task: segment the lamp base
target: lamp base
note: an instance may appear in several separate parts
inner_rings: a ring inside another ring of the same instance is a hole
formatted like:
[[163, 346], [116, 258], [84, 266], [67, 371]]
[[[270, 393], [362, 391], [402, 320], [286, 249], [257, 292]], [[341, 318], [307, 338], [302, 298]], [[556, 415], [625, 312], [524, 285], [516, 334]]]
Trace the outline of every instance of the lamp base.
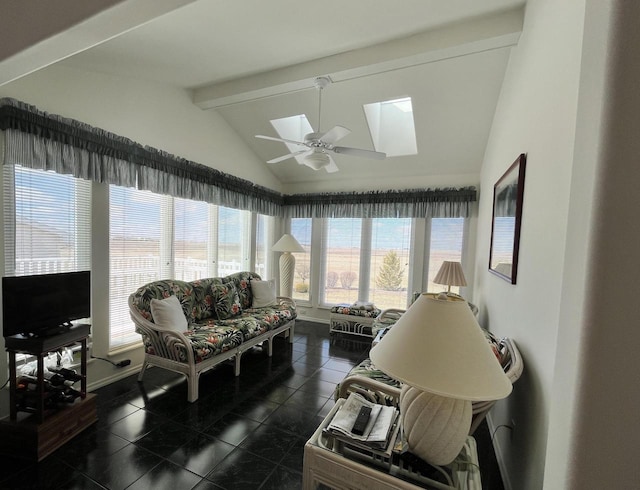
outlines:
[[279, 261], [280, 273], [280, 296], [288, 297], [292, 297], [293, 289], [293, 280], [295, 268], [295, 257], [289, 252], [285, 252], [281, 254]]
[[449, 398], [429, 393], [404, 384], [400, 397], [400, 411], [409, 449], [415, 455], [434, 465], [445, 465], [451, 463], [458, 455], [462, 449], [470, 429], [472, 416], [472, 406], [470, 401]]

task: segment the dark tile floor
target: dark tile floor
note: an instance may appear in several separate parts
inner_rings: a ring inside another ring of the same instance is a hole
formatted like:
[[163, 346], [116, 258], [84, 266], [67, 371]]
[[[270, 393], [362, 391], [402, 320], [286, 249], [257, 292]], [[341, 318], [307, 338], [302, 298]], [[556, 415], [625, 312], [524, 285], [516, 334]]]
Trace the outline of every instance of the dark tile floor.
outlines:
[[[327, 325], [298, 320], [293, 345], [282, 339], [275, 340], [272, 359], [258, 347], [243, 355], [241, 375], [234, 378], [232, 365], [222, 365], [200, 376], [200, 399], [191, 405], [186, 399], [186, 382], [178, 375], [156, 368], [147, 370], [143, 384], [132, 376], [97, 390], [98, 422], [38, 464], [5, 457], [0, 458], [0, 488], [129, 489], [263, 489], [301, 489], [302, 483], [303, 445], [333, 406], [332, 394], [336, 383], [368, 353], [368, 343], [344, 340], [330, 344]], [[476, 433], [484, 489], [503, 490], [486, 424]]]

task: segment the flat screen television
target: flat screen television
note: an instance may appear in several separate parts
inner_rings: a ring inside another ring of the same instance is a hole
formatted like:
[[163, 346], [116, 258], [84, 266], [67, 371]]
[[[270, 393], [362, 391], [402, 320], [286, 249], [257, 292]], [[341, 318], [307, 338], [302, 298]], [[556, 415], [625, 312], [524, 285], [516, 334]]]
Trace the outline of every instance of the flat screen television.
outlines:
[[90, 271], [7, 277], [2, 277], [3, 337], [21, 334], [35, 336], [42, 336], [54, 334], [65, 328], [70, 327], [73, 320], [91, 317], [90, 294]]

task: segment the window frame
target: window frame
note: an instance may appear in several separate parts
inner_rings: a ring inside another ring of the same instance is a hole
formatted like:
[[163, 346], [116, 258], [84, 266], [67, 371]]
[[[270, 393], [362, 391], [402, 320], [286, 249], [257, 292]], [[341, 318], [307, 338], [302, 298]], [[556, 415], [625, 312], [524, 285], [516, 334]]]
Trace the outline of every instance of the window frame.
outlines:
[[[175, 221], [176, 217], [175, 208], [176, 200], [188, 201], [190, 200], [134, 189], [130, 190], [137, 192], [149, 192], [160, 200], [160, 205], [159, 266], [161, 272], [155, 281], [168, 277], [175, 277], [175, 244], [176, 234]], [[244, 210], [236, 210], [232, 208], [226, 208], [234, 212], [238, 211], [236, 226], [241, 227], [238, 234], [240, 238], [239, 263], [240, 270], [253, 270], [250, 266], [255, 256], [255, 244], [251, 243], [254, 236], [254, 213]], [[206, 203], [208, 211], [207, 225], [209, 229], [209, 236], [207, 248], [208, 277], [221, 277], [219, 254], [220, 218], [220, 213], [222, 206]], [[125, 350], [139, 345], [141, 341], [138, 335], [134, 340], [114, 344], [112, 334], [114, 327], [111, 315], [111, 297], [109, 297], [109, 311], [107, 345], [106, 349], [108, 353]], [[111, 209], [112, 204], [111, 193], [109, 192], [109, 219], [111, 223], [112, 215]], [[133, 323], [125, 319], [126, 324], [134, 330]], [[266, 220], [268, 224], [273, 228], [273, 220]], [[112, 272], [109, 268], [109, 281], [111, 281]], [[267, 230], [267, 234], [273, 234], [272, 230]], [[117, 329], [125, 331], [126, 327]], [[108, 259], [111, 263], [111, 252]], [[232, 272], [221, 273], [227, 275]], [[110, 230], [108, 235], [111, 240]], [[123, 187], [112, 185], [111, 187]]]
[[[411, 218], [410, 225], [408, 260], [410, 265], [407, 271], [406, 305], [402, 308], [408, 308], [411, 303], [414, 294], [427, 291], [429, 283], [429, 265], [432, 257], [430, 248], [433, 222], [431, 218]], [[319, 309], [330, 309], [338, 304], [327, 301], [324, 292], [327, 274], [326, 259], [327, 249], [328, 221], [333, 218], [313, 218], [311, 222], [313, 242], [321, 246], [312, 247], [311, 262], [311, 276], [309, 280], [310, 291], [318, 290], [317, 300], [308, 306], [315, 307]], [[359, 218], [362, 220], [360, 257], [358, 300], [363, 301], [368, 301], [370, 297], [371, 270], [369, 266], [371, 261], [373, 232], [372, 228], [373, 220], [382, 218]], [[469, 226], [470, 218], [461, 217], [457, 218], [437, 218], [441, 219], [462, 219], [461, 254], [460, 259], [464, 267], [469, 260], [468, 254], [469, 244]], [[461, 295], [466, 291], [462, 287]]]

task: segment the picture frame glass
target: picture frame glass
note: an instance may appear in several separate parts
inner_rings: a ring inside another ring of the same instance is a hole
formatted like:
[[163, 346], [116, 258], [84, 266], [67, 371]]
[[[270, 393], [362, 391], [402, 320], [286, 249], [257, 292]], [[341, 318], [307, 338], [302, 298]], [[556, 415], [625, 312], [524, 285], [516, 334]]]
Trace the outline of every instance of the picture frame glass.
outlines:
[[517, 268], [519, 253], [520, 231], [521, 226], [526, 158], [522, 153], [497, 182], [494, 186], [492, 226], [489, 265], [489, 271], [516, 285]]

